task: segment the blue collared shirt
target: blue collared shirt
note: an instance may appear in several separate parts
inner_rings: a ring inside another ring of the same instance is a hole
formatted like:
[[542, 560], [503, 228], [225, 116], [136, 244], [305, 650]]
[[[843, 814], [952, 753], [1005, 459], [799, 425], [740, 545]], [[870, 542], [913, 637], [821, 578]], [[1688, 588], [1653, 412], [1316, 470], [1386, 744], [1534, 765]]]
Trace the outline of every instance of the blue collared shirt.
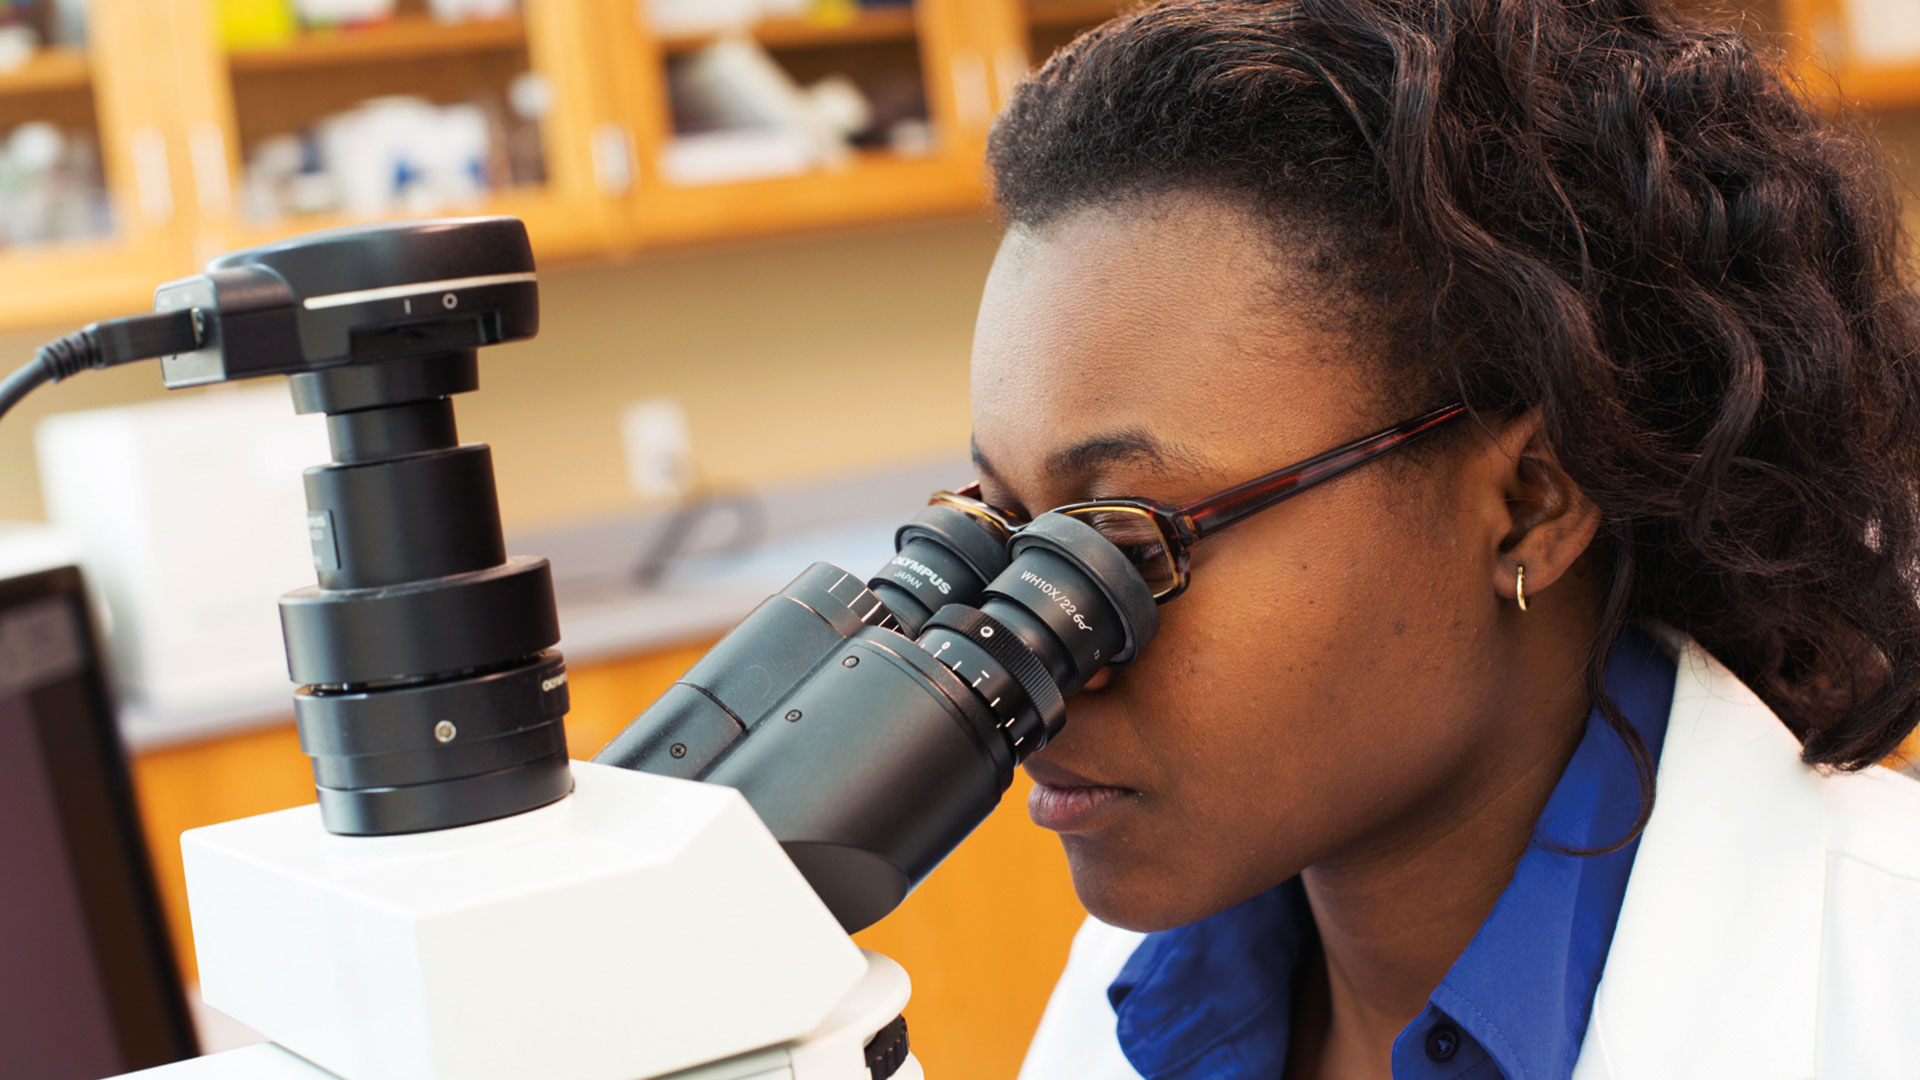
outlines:
[[[1601, 848], [1622, 837], [1638, 815], [1640, 795], [1635, 769], [1624, 745], [1597, 710], [1536, 825], [1534, 838], [1493, 910], [1430, 997], [1426, 1010], [1394, 1040], [1391, 1075], [1397, 1080], [1562, 1080], [1572, 1072], [1620, 909], [1638, 841], [1608, 855], [1581, 857], [1555, 850]], [[1316, 931], [1298, 878], [1188, 927], [1147, 935], [1109, 988], [1123, 1054], [1146, 1080], [1273, 1080], [1283, 1074], [1287, 1056], [1295, 964]], [[1675, 680], [1674, 662], [1642, 632], [1630, 629], [1608, 659], [1607, 689], [1656, 757], [1664, 736]]]

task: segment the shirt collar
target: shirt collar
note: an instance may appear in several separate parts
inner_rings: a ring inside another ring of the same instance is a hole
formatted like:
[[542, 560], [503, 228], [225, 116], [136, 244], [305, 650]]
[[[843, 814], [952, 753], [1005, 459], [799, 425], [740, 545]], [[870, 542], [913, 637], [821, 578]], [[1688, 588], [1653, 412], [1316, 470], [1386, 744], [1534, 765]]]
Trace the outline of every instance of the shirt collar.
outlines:
[[1116, 1012], [1118, 1042], [1135, 1069], [1150, 1080], [1238, 1076], [1278, 1077], [1285, 1069], [1293, 968], [1314, 931], [1305, 895], [1297, 877], [1230, 909], [1185, 927], [1145, 936], [1107, 992]]
[[[1568, 1076], [1578, 1053], [1626, 887], [1638, 839], [1610, 855], [1579, 856], [1567, 852], [1605, 848], [1626, 836], [1637, 818], [1642, 797], [1636, 770], [1624, 743], [1596, 710], [1590, 717], [1585, 735], [1542, 812], [1534, 837], [1490, 915], [1429, 999], [1433, 1006], [1452, 1017], [1486, 1049], [1508, 1080], [1546, 1080]], [[1675, 671], [1673, 661], [1642, 633], [1625, 635], [1608, 661], [1607, 688], [1653, 755], [1658, 755], [1671, 705]], [[1402, 1042], [1424, 1037], [1415, 1023], [1396, 1040], [1396, 1059]]]
[[[1581, 741], [1543, 811], [1530, 846], [1488, 918], [1430, 998], [1430, 1008], [1399, 1035], [1394, 1048], [1395, 1079], [1454, 1075], [1483, 1048], [1506, 1080], [1546, 1080], [1568, 1076], [1581, 1043], [1638, 841], [1605, 856], [1577, 856], [1566, 852], [1607, 846], [1626, 834], [1637, 815], [1641, 798], [1635, 768], [1621, 740], [1596, 708]], [[1147, 1080], [1278, 1076], [1285, 1070], [1294, 966], [1315, 931], [1298, 878], [1218, 914], [1185, 927], [1146, 936], [1109, 988], [1121, 1050]], [[1675, 665], [1644, 633], [1629, 629], [1608, 659], [1606, 688], [1654, 756], [1659, 752], [1672, 697]], [[1431, 1033], [1450, 1020], [1470, 1038], [1470, 1053], [1452, 1058], [1453, 1069], [1429, 1073]]]

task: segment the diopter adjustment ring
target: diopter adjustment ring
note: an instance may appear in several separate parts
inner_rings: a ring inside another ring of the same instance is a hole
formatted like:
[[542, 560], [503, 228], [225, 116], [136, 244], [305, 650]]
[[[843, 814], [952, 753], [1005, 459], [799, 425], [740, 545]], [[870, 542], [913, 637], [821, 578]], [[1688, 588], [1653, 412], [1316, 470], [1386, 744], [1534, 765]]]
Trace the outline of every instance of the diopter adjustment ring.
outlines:
[[[1027, 753], [1037, 750], [1058, 733], [1065, 721], [1065, 702], [1060, 689], [1040, 659], [1024, 645], [1013, 630], [981, 610], [960, 605], [948, 605], [937, 611], [927, 624], [927, 629], [938, 627], [951, 630], [970, 640], [1008, 672], [1032, 703], [1040, 722], [1039, 740], [1031, 747], [1021, 748]], [[1009, 737], [1017, 744], [1024, 742], [1027, 732], [1009, 732]]]
[[1120, 551], [1091, 526], [1077, 518], [1058, 512], [1048, 512], [1033, 520], [1017, 532], [1008, 543], [1009, 554], [1016, 561], [1024, 550], [1036, 547], [1065, 559], [1087, 577], [1102, 593], [1118, 618], [1125, 635], [1124, 645], [1104, 662], [1117, 667], [1132, 662], [1159, 629], [1157, 601], [1137, 570]]

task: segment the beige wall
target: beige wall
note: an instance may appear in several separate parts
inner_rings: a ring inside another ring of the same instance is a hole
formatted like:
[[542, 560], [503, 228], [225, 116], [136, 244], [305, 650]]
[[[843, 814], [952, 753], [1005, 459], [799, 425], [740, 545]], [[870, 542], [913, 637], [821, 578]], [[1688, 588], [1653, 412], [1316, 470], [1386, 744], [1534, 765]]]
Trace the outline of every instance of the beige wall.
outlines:
[[[669, 396], [685, 403], [702, 476], [718, 485], [759, 484], [964, 451], [967, 435], [966, 367], [975, 303], [996, 239], [985, 219], [934, 222], [654, 256], [620, 267], [562, 268], [543, 277], [543, 333], [533, 342], [488, 351], [480, 391], [459, 403], [464, 437], [494, 443], [504, 511], [510, 523], [542, 522], [620, 509], [629, 502], [617, 427], [621, 406], [637, 398]], [[51, 411], [90, 408], [163, 396], [152, 366], [88, 374], [36, 393], [0, 426], [0, 520], [39, 518], [42, 513], [29, 444], [32, 425]], [[1914, 231], [1920, 230], [1920, 109], [1875, 119], [1908, 187]], [[0, 366], [12, 368], [61, 327], [0, 336]]]

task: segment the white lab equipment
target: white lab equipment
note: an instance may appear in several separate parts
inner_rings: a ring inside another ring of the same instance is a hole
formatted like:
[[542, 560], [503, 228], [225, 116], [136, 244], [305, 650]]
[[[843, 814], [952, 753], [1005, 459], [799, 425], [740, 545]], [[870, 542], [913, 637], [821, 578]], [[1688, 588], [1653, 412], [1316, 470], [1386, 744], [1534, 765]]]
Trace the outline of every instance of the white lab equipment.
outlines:
[[56, 415], [42, 422], [35, 435], [39, 474], [50, 521], [64, 529], [79, 548], [82, 567], [104, 611], [116, 683], [131, 712], [129, 736], [144, 739], [283, 709], [289, 683], [274, 602], [289, 586], [313, 574], [300, 471], [328, 455], [324, 425], [318, 417], [297, 417], [284, 387], [223, 390], [155, 403]]
[[551, 806], [456, 829], [387, 837], [350, 837], [328, 833], [313, 805], [190, 831], [182, 839], [204, 999], [275, 1042], [134, 1074], [144, 1080], [329, 1080], [651, 1080], [870, 1080], [882, 1076], [916, 1080], [921, 1074], [901, 1043], [869, 1043], [902, 1013], [910, 987], [897, 963], [857, 948], [738, 791], [577, 761], [574, 793]]

